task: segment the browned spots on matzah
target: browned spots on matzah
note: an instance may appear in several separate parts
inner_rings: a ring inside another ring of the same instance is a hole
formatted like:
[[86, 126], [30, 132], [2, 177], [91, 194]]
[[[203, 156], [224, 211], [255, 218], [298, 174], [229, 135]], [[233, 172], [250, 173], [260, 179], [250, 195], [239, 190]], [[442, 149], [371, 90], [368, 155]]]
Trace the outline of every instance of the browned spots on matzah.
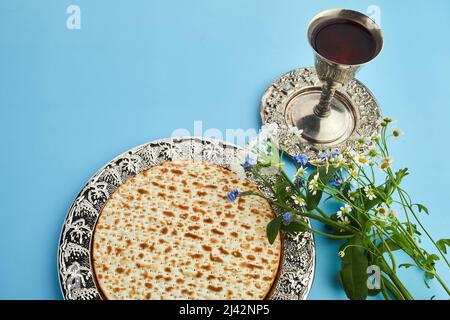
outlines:
[[224, 235], [224, 232], [221, 231], [215, 228], [214, 228], [210, 230], [212, 231], [210, 232], [220, 235]]
[[233, 251], [232, 254], [233, 256], [238, 258], [242, 257], [242, 253], [236, 250], [237, 251]]
[[223, 290], [223, 288], [218, 286], [209, 285], [207, 288], [212, 291], [219, 292]]
[[138, 188], [137, 191], [139, 194], [148, 194], [150, 193], [146, 190], [141, 188]]
[[92, 244], [94, 268], [98, 283], [105, 297], [109, 299], [255, 299], [264, 298], [269, 291], [277, 271], [281, 248], [279, 238], [272, 247], [268, 245], [265, 233], [266, 224], [274, 217], [268, 202], [256, 196], [240, 198], [234, 203], [229, 202], [224, 191], [233, 189], [258, 191], [255, 186], [228, 170], [215, 165], [188, 161], [174, 161], [153, 167], [129, 179], [115, 191], [105, 205], [100, 215]]
[[163, 213], [165, 216], [170, 217], [174, 217], [175, 215], [172, 211], [164, 210]]
[[159, 192], [158, 191], [157, 196], [165, 200], [167, 197], [167, 195], [165, 193]]
[[215, 221], [211, 218], [206, 218], [202, 220], [204, 221], [203, 222], [210, 224], [211, 224]]
[[193, 207], [192, 209], [195, 213], [199, 213], [203, 215], [207, 213], [206, 210], [202, 209], [198, 207]]
[[139, 246], [141, 249], [145, 249], [149, 247], [150, 246], [146, 243], [143, 243], [139, 244]]
[[154, 186], [156, 186], [162, 189], [165, 189], [165, 186], [155, 181], [153, 181], [150, 183]]
[[177, 175], [182, 175], [183, 173], [183, 171], [178, 169], [172, 169], [171, 172]]
[[225, 261], [220, 257], [216, 256], [215, 256], [211, 253], [210, 256], [210, 260], [214, 262], [218, 262], [221, 263]]
[[190, 238], [197, 240], [201, 240], [204, 238], [195, 234], [191, 233], [187, 232], [189, 233], [185, 233], [185, 237]]
[[211, 265], [201, 265], [200, 268], [204, 270], [210, 271], [212, 269]]
[[118, 267], [117, 269], [116, 267], [116, 272], [119, 273], [119, 274], [124, 272], [124, 269], [120, 267]]

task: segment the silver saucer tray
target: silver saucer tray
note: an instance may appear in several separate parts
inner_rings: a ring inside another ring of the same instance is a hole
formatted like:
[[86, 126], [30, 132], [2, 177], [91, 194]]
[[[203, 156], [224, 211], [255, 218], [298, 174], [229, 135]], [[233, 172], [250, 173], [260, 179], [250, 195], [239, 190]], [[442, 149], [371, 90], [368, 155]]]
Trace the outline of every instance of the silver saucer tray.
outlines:
[[366, 86], [356, 79], [352, 79], [344, 86], [337, 89], [334, 99], [336, 103], [350, 111], [352, 124], [349, 131], [342, 135], [342, 139], [327, 144], [311, 143], [303, 139], [294, 144], [289, 137], [289, 128], [296, 126], [296, 121], [301, 113], [301, 108], [311, 103], [310, 98], [320, 94], [322, 85], [317, 75], [314, 67], [296, 69], [286, 73], [271, 83], [263, 95], [261, 103], [260, 114], [263, 123], [277, 123], [280, 129], [280, 148], [287, 154], [292, 157], [300, 153], [307, 154], [310, 160], [318, 158], [323, 151], [337, 148], [341, 149], [346, 148], [350, 150], [355, 149], [361, 137], [370, 137], [380, 132], [381, 114], [380, 108], [374, 96]]

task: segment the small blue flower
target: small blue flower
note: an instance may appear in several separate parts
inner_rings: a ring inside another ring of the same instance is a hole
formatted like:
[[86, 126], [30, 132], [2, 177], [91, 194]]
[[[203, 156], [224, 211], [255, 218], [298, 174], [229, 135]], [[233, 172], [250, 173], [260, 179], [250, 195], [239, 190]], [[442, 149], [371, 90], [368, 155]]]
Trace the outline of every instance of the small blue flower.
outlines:
[[227, 197], [229, 201], [234, 202], [239, 195], [240, 195], [239, 191], [237, 189], [233, 189], [232, 191], [227, 194]]
[[294, 220], [294, 216], [289, 212], [285, 212], [283, 215], [283, 222], [286, 226], [287, 225], [293, 221]]
[[302, 177], [298, 177], [294, 182], [294, 183], [299, 185], [303, 184], [304, 180]]
[[293, 160], [294, 160], [296, 164], [304, 166], [307, 165], [308, 161], [308, 156], [305, 154], [298, 154], [294, 156]]
[[328, 157], [329, 153], [328, 151], [323, 151], [319, 156], [321, 160], [324, 160]]
[[341, 151], [337, 148], [335, 148], [332, 152], [332, 157], [334, 158], [338, 156], [339, 156], [340, 152]]
[[331, 183], [333, 186], [339, 189], [342, 185], [343, 182], [342, 181], [338, 176], [336, 176], [332, 179]]
[[253, 166], [254, 166], [253, 160], [247, 155], [244, 161], [243, 165], [244, 169], [248, 169], [252, 167]]

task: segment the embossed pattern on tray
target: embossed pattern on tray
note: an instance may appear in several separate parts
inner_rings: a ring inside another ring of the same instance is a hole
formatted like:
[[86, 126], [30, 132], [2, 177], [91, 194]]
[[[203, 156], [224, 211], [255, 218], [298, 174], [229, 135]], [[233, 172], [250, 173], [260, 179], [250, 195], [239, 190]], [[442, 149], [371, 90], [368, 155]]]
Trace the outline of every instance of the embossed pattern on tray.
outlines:
[[[314, 67], [308, 68], [300, 68], [288, 72], [272, 82], [263, 95], [261, 102], [260, 114], [263, 124], [273, 122], [277, 123], [280, 128], [280, 148], [284, 150], [288, 155], [292, 157], [299, 153], [306, 153], [310, 159], [318, 158], [321, 152], [330, 148], [328, 145], [314, 144], [292, 144], [292, 140], [288, 138], [288, 133], [289, 125], [285, 117], [287, 105], [300, 90], [310, 87], [320, 87], [321, 83], [317, 76]], [[332, 148], [346, 148], [351, 150], [355, 148], [360, 137], [369, 137], [380, 132], [381, 112], [378, 104], [372, 93], [360, 81], [353, 79], [345, 86], [337, 90], [342, 94], [345, 95], [355, 109], [355, 128], [346, 141], [332, 146]]]

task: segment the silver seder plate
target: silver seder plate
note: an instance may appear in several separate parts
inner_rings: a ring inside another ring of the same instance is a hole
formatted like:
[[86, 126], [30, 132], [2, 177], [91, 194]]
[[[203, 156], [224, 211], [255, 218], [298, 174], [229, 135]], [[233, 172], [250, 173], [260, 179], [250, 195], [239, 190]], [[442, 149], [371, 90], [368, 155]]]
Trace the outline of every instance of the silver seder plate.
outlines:
[[[295, 126], [301, 128], [300, 119], [302, 118], [304, 111], [313, 108], [319, 101], [322, 84], [318, 78], [314, 67], [296, 69], [285, 74], [273, 81], [262, 97], [260, 113], [263, 124], [272, 122], [277, 123], [280, 128], [280, 148], [291, 157], [299, 153], [306, 153], [310, 159], [317, 159], [322, 151], [336, 148], [341, 149], [346, 148], [350, 150], [355, 148], [360, 137], [370, 137], [380, 132], [381, 113], [379, 106], [373, 94], [360, 81], [353, 79], [346, 85], [336, 90], [336, 94], [331, 103], [335, 108], [346, 109], [348, 117], [340, 120], [349, 123], [345, 132], [341, 132], [341, 138], [331, 143], [312, 143], [301, 138], [298, 144], [293, 144], [292, 139], [288, 139], [288, 129]], [[327, 123], [328, 126], [333, 126], [333, 123]]]
[[[130, 150], [113, 159], [95, 174], [83, 188], [76, 198], [67, 215], [63, 225], [58, 248], [58, 268], [61, 290], [65, 299], [76, 300], [94, 300], [102, 299], [93, 276], [94, 272], [91, 266], [91, 241], [98, 217], [105, 203], [115, 190], [128, 179], [140, 172], [160, 163], [173, 160], [200, 160], [216, 164], [240, 174], [246, 175], [247, 179], [255, 183], [250, 173], [244, 171], [242, 165], [244, 156], [241, 148], [234, 145], [215, 140], [191, 137], [180, 137], [153, 141]], [[279, 272], [279, 278], [272, 291], [271, 299], [306, 299], [313, 280], [315, 265], [315, 249], [313, 236], [310, 232], [284, 236], [284, 253]], [[261, 189], [262, 192], [268, 194], [266, 190]]]

